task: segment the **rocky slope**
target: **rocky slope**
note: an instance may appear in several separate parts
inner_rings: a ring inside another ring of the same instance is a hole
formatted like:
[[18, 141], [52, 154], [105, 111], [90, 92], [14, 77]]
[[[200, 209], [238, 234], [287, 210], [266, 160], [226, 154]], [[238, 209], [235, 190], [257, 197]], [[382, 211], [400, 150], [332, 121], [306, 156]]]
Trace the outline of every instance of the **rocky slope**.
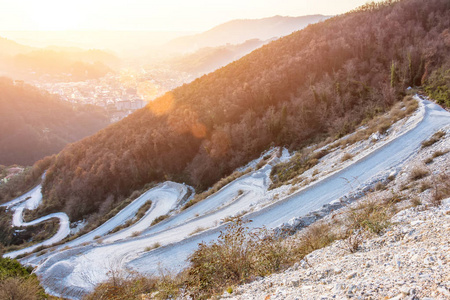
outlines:
[[[360, 237], [361, 241], [356, 253], [349, 252], [349, 240], [341, 240], [334, 242], [331, 246], [314, 251], [283, 273], [275, 274], [235, 288], [232, 293], [224, 292], [222, 299], [450, 299], [450, 197], [438, 203], [434, 200], [437, 193], [449, 193], [450, 153], [450, 126], [440, 129], [445, 135], [430, 146], [424, 147], [405, 164], [394, 180], [384, 186], [379, 186], [376, 191], [371, 192], [352, 205], [334, 212], [320, 221], [332, 224], [333, 220], [344, 218], [347, 212], [361, 203], [372, 201], [379, 202], [388, 197], [395, 197], [399, 199], [396, 208], [399, 212], [390, 219], [390, 226], [379, 235], [359, 232], [352, 236], [353, 240]], [[421, 179], [413, 179], [418, 170], [425, 171]]]
[[450, 239], [449, 235], [450, 227], [450, 199], [446, 199], [443, 206], [428, 208], [421, 206], [405, 210], [396, 215], [392, 221], [397, 222], [383, 235], [365, 241], [357, 253], [351, 254], [345, 250], [344, 241], [338, 241], [329, 247], [315, 251], [286, 272], [263, 278], [250, 284], [239, 287], [230, 295], [222, 295], [227, 299], [346, 299], [350, 298], [363, 299], [450, 299]]

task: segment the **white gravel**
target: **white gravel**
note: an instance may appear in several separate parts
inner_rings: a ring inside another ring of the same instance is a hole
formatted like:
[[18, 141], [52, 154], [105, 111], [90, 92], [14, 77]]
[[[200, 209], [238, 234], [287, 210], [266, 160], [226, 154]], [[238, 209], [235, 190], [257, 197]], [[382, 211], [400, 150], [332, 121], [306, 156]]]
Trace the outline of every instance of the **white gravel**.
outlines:
[[[221, 221], [223, 218], [247, 212], [246, 217], [253, 220], [250, 226], [274, 228], [295, 218], [307, 214], [344, 196], [379, 177], [381, 173], [391, 172], [399, 168], [419, 151], [421, 142], [432, 135], [438, 129], [450, 124], [450, 114], [431, 102], [421, 101], [420, 109], [414, 116], [398, 124], [387, 137], [379, 139], [368, 147], [360, 147], [353, 159], [349, 160], [334, 168], [324, 165], [320, 171], [322, 175], [315, 181], [287, 197], [286, 188], [268, 192], [270, 165], [245, 175], [224, 187], [217, 193], [184, 211], [182, 211], [163, 222], [144, 230], [140, 236], [118, 241], [111, 237], [110, 243], [92, 243], [86, 247], [81, 245], [69, 250], [56, 251], [38, 258], [30, 258], [25, 261], [38, 266], [36, 272], [41, 278], [46, 289], [49, 293], [77, 299], [92, 289], [94, 285], [106, 279], [112, 265], [119, 268], [133, 269], [148, 274], [155, 274], [162, 268], [176, 272], [186, 267], [186, 259], [196, 249], [199, 242], [215, 239], [224, 226]], [[156, 243], [162, 246], [157, 249], [149, 251], [147, 249]], [[197, 234], [193, 234], [200, 226], [204, 231]], [[329, 161], [332, 155], [321, 160]], [[341, 156], [335, 155], [335, 160], [339, 160]], [[105, 236], [104, 241], [108, 241], [109, 237]], [[274, 193], [279, 193], [277, 200]]]

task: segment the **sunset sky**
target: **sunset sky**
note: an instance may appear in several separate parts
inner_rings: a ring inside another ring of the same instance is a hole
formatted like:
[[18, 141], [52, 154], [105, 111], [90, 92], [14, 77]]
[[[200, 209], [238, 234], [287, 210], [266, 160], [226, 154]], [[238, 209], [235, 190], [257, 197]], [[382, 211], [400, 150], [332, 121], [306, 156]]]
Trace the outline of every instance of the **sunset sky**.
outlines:
[[299, 16], [313, 14], [333, 15], [348, 11], [367, 2], [366, 0], [344, 0], [340, 1], [320, 0], [182, 0], [78, 0], [74, 1], [60, 0], [0, 0], [0, 31], [17, 30], [141, 30], [164, 31], [203, 31], [222, 23], [234, 19], [271, 17], [275, 15], [292, 16]]

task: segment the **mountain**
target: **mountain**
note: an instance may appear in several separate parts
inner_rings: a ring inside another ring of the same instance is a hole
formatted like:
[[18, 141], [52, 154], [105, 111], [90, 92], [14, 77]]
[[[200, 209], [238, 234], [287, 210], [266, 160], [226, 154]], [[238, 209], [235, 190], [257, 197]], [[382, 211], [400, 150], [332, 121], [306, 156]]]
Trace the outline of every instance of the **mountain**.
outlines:
[[78, 48], [50, 47], [46, 48], [35, 48], [22, 45], [8, 39], [0, 38], [0, 75], [28, 80], [29, 79], [35, 79], [42, 76], [57, 78], [71, 81], [102, 77], [120, 64], [120, 60], [113, 54], [105, 51], [95, 49], [85, 50]]
[[319, 22], [329, 18], [329, 16], [317, 15], [293, 17], [276, 16], [268, 18], [257, 19], [235, 20], [219, 25], [205, 32], [195, 35], [180, 37], [173, 40], [166, 44], [166, 48], [176, 52], [191, 52], [206, 47], [215, 47], [230, 44], [241, 44], [248, 40], [253, 39], [267, 40], [275, 37], [279, 37], [287, 35], [293, 32], [304, 28], [310, 24]]
[[74, 107], [70, 104], [59, 100], [56, 96], [50, 95], [33, 87], [20, 82], [15, 84], [12, 80], [5, 78], [0, 78], [0, 164], [7, 165], [15, 164], [30, 165], [45, 156], [57, 153], [63, 149], [66, 145], [96, 132], [108, 124], [108, 118], [100, 109], [92, 106], [78, 106]]
[[98, 213], [101, 205], [107, 198], [117, 203], [148, 182], [170, 180], [191, 184], [198, 190], [204, 190], [224, 176], [256, 157], [264, 150], [276, 145], [297, 149], [314, 141], [342, 136], [402, 98], [404, 90], [410, 86], [421, 86], [439, 70], [450, 66], [448, 31], [450, 16], [450, 3], [446, 0], [405, 0], [401, 1], [368, 4], [356, 11], [329, 19], [277, 40], [218, 70], [170, 92], [119, 122], [112, 125], [94, 135], [66, 147], [57, 157], [48, 170], [43, 186], [44, 200], [41, 213], [60, 210], [67, 212], [73, 221]]
[[34, 48], [23, 45], [20, 44], [8, 39], [0, 37], [0, 57], [10, 56], [14, 56], [18, 54], [30, 52], [30, 51], [34, 50]]
[[257, 39], [251, 39], [241, 44], [235, 45], [226, 45], [215, 47], [207, 47], [197, 50], [196, 52], [174, 57], [164, 61], [164, 65], [176, 70], [193, 74], [203, 74], [208, 73], [226, 65], [235, 60], [240, 58], [268, 42]]

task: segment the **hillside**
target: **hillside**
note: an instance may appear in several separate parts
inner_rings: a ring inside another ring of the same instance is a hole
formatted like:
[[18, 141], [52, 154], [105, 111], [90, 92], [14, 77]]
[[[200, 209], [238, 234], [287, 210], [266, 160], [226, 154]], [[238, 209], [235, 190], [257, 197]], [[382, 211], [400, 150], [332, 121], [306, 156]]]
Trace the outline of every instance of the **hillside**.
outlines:
[[20, 44], [8, 39], [0, 37], [0, 57], [11, 56], [32, 51], [34, 48], [23, 45]]
[[179, 56], [165, 60], [163, 64], [167, 67], [168, 66], [172, 69], [185, 72], [192, 74], [198, 74], [202, 75], [208, 73], [226, 65], [238, 59], [267, 43], [269, 43], [258, 39], [251, 39], [241, 44], [235, 45], [228, 45], [213, 47], [208, 47], [202, 48], [195, 52]]
[[[331, 235], [335, 238], [327, 245], [323, 244], [301, 259], [295, 260], [290, 267], [282, 272], [259, 278], [251, 283], [233, 287], [232, 293], [223, 293], [221, 299], [296, 299], [343, 299], [347, 298], [398, 299], [450, 299], [450, 267], [450, 237], [448, 233], [450, 224], [450, 126], [441, 127], [440, 132], [446, 132], [444, 136], [430, 145], [424, 142], [421, 147], [400, 169], [393, 180], [377, 183], [376, 188], [368, 191], [364, 196], [345, 208], [332, 211], [324, 218], [287, 239], [286, 244], [300, 243], [310, 238], [309, 245], [318, 245], [321, 236]], [[356, 226], [346, 238], [339, 237], [353, 221]]]
[[115, 204], [151, 181], [171, 180], [191, 184], [199, 190], [203, 190], [274, 145], [284, 145], [296, 150], [311, 141], [327, 137], [340, 137], [359, 125], [363, 120], [384, 110], [400, 99], [407, 86], [420, 86], [438, 68], [449, 65], [447, 38], [450, 16], [450, 2], [442, 0], [424, 1], [406, 0], [397, 3], [373, 4], [354, 12], [319, 23], [268, 44], [237, 61], [212, 73], [174, 90], [123, 120], [82, 141], [72, 144], [61, 152], [49, 169], [43, 187], [45, 199], [40, 213], [65, 210], [73, 221], [96, 213], [105, 199], [113, 197]]
[[241, 44], [248, 40], [253, 39], [267, 40], [275, 37], [279, 37], [287, 35], [295, 31], [303, 29], [310, 24], [325, 20], [329, 16], [317, 15], [310, 15], [312, 16], [290, 17], [276, 16], [268, 18], [240, 20], [233, 20], [215, 27], [205, 32], [196, 35], [180, 37], [173, 40], [166, 44], [166, 48], [182, 53], [195, 51], [201, 48], [222, 46], [228, 44]]
[[89, 79], [101, 77], [110, 72], [119, 65], [120, 61], [115, 55], [104, 51], [95, 49], [87, 50], [76, 48], [53, 47], [43, 48], [36, 48], [22, 45], [11, 40], [0, 37], [0, 76], [5, 76], [23, 79], [34, 79], [43, 76], [47, 77], [73, 81]]
[[108, 119], [100, 109], [91, 106], [87, 107], [80, 106], [73, 108], [71, 104], [63, 102], [57, 98], [30, 86], [21, 84], [15, 85], [12, 80], [5, 78], [0, 78], [0, 164], [5, 165], [19, 164], [24, 165], [30, 165], [48, 155], [55, 154], [62, 150], [67, 143], [72, 143], [96, 132], [108, 124]]

